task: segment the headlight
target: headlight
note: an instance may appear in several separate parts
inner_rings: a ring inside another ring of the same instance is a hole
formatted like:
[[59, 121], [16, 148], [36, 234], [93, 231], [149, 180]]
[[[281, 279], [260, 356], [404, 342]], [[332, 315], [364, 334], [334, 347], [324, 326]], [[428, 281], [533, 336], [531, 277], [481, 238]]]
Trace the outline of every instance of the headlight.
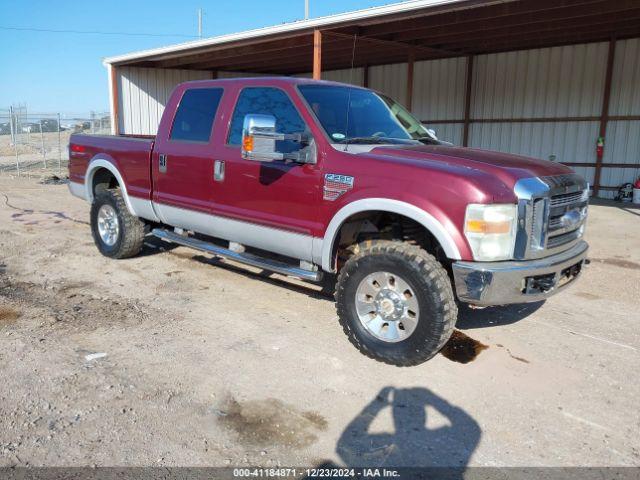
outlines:
[[511, 259], [513, 255], [516, 234], [517, 218], [517, 204], [496, 204], [492, 205], [474, 204], [468, 204], [466, 211], [464, 233], [469, 242], [475, 261], [490, 261]]

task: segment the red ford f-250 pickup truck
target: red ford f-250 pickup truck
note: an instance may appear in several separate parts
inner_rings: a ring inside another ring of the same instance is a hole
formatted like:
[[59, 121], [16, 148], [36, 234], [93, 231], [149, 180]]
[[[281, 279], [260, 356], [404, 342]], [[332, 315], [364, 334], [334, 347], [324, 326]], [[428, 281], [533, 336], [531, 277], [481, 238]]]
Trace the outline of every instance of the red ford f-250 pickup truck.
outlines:
[[140, 252], [146, 234], [272, 271], [314, 281], [337, 274], [335, 295], [339, 321], [350, 340], [364, 355], [400, 366], [419, 364], [435, 355], [451, 335], [458, 313], [456, 300], [480, 306], [539, 301], [557, 292], [579, 275], [589, 247], [582, 239], [588, 204], [588, 185], [568, 167], [550, 162], [500, 153], [455, 147], [440, 141], [396, 101], [370, 90], [337, 83], [290, 78], [257, 78], [190, 82], [178, 85], [167, 104], [156, 137], [72, 135], [70, 145], [70, 191], [91, 203], [91, 228], [99, 252], [113, 258], [128, 258]]

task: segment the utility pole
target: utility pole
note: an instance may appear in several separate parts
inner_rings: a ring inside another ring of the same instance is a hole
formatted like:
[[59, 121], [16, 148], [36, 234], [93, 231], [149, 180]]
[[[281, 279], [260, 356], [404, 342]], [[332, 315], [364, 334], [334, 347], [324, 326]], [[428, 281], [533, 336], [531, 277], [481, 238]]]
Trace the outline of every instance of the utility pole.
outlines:
[[201, 38], [202, 38], [202, 17], [203, 13], [201, 8], [199, 8], [198, 11], [198, 37]]
[[309, 0], [305, 0], [305, 20], [308, 20], [309, 18]]

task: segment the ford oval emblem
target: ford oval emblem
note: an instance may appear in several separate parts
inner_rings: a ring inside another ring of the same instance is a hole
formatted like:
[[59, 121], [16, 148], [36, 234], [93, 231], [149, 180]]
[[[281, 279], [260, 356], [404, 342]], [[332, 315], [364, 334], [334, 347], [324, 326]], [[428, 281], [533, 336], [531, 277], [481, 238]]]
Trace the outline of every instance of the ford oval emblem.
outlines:
[[564, 229], [565, 228], [576, 226], [583, 218], [582, 214], [579, 210], [575, 209], [567, 212], [560, 218], [560, 223]]

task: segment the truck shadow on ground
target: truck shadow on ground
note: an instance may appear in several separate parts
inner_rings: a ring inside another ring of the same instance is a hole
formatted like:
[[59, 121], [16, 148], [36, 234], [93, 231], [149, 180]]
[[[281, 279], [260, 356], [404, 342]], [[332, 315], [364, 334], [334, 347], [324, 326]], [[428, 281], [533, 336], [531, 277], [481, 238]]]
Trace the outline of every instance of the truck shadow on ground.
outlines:
[[[481, 438], [482, 431], [478, 423], [466, 411], [450, 403], [426, 388], [396, 388], [388, 386], [382, 389], [376, 397], [348, 424], [337, 442], [336, 451], [344, 467], [368, 467], [372, 468], [417, 467], [446, 468], [447, 478], [462, 478], [467, 465]], [[375, 431], [375, 420], [388, 410], [393, 422], [393, 432]], [[322, 468], [341, 467], [331, 462], [324, 462]]]
[[[257, 273], [242, 266], [238, 266], [223, 259], [207, 256], [191, 251], [185, 254], [181, 252], [171, 252], [171, 254], [190, 261], [194, 261], [206, 265], [224, 269], [254, 280], [259, 280], [266, 283], [298, 293], [306, 295], [312, 298], [325, 300], [333, 302], [333, 293], [322, 292], [322, 287], [318, 284], [301, 280], [295, 280], [280, 276], [272, 272], [263, 270]], [[148, 255], [160, 253], [158, 250], [154, 250], [150, 247]], [[163, 247], [165, 252], [173, 249]]]
[[462, 330], [466, 330], [513, 324], [526, 318], [534, 313], [544, 305], [545, 301], [533, 302], [535, 303], [517, 304], [489, 307], [482, 309], [473, 309], [463, 304], [458, 304], [458, 320], [455, 326]]
[[144, 240], [143, 247], [141, 251], [136, 257], [143, 257], [152, 256], [160, 253], [172, 251], [180, 246], [178, 244], [170, 243], [164, 241], [149, 234]]
[[[189, 261], [195, 261], [202, 264], [226, 269], [242, 276], [260, 281], [317, 299], [334, 302], [333, 292], [335, 291], [335, 276], [327, 276], [322, 284], [286, 278], [268, 271], [255, 272], [216, 257], [205, 256], [194, 251], [178, 252], [174, 251], [178, 246], [149, 236], [145, 241], [145, 246], [140, 255], [145, 256], [166, 252]], [[543, 305], [544, 301], [532, 303], [490, 307], [483, 309], [472, 309], [464, 304], [458, 304], [459, 312], [456, 327], [462, 330], [474, 329], [512, 324], [524, 319], [531, 315]]]

